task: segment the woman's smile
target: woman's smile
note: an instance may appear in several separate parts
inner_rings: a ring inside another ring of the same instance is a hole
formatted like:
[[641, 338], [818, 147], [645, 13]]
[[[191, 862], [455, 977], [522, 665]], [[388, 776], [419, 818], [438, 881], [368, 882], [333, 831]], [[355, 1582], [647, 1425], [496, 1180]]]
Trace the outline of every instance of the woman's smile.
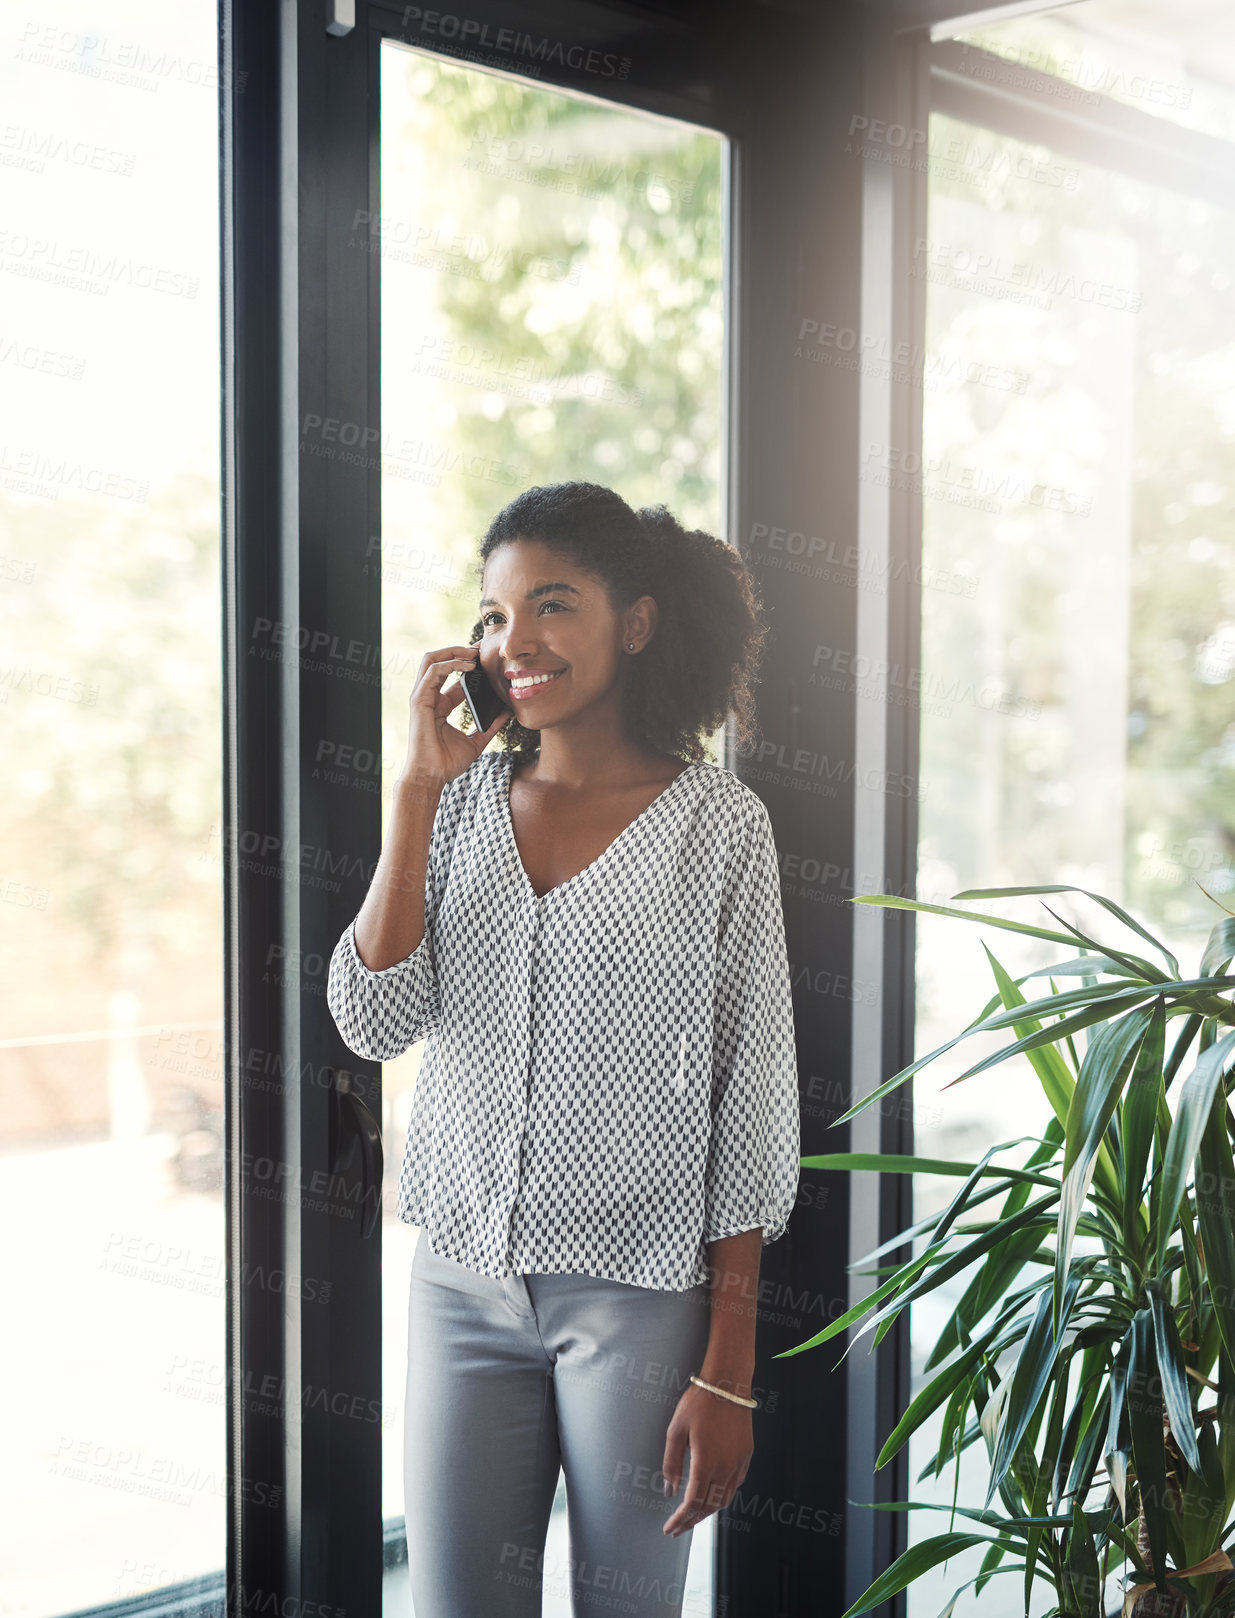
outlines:
[[527, 674], [518, 674], [506, 677], [511, 698], [519, 702], [535, 695], [566, 670], [558, 670], [550, 672], [531, 671]]

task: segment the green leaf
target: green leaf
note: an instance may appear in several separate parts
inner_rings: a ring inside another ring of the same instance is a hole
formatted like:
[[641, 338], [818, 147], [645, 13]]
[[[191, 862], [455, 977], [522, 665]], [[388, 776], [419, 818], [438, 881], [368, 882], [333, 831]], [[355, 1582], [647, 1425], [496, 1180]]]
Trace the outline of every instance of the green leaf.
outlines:
[[1219, 920], [1212, 930], [1202, 957], [1200, 970], [1203, 975], [1217, 975], [1223, 972], [1235, 956], [1235, 916], [1227, 916]]
[[1071, 1354], [1057, 1354], [1051, 1377], [1049, 1411], [1045, 1434], [1041, 1441], [1041, 1456], [1034, 1454], [1038, 1441], [1033, 1422], [1022, 1441], [1019, 1459], [1029, 1475], [1032, 1468], [1033, 1477], [1031, 1507], [1035, 1515], [1045, 1513], [1051, 1506], [1051, 1486], [1062, 1444], [1065, 1425], [1065, 1415]]
[[1130, 1393], [1127, 1403], [1133, 1457], [1136, 1471], [1139, 1500], [1145, 1519], [1155, 1583], [1161, 1591], [1167, 1556], [1166, 1486], [1166, 1465], [1161, 1405], [1152, 1394], [1157, 1370], [1152, 1321], [1149, 1308], [1138, 1310], [1132, 1322], [1132, 1348], [1129, 1366]]
[[[1070, 1515], [1050, 1515], [1033, 1518], [1019, 1515], [1003, 1516], [998, 1511], [958, 1506], [936, 1501], [912, 1502], [857, 1502], [850, 1499], [847, 1503], [876, 1511], [899, 1511], [922, 1510], [946, 1512], [1009, 1532], [1019, 1532], [1023, 1527], [1036, 1526], [1065, 1528], [1071, 1523]], [[1005, 1548], [1014, 1551], [1020, 1549], [1008, 1541]]]
[[1235, 1362], [1235, 1164], [1222, 1098], [1216, 1096], [1206, 1121], [1197, 1157], [1198, 1172], [1194, 1190], [1197, 1217], [1211, 1299], [1222, 1340], [1228, 1356]]
[[1072, 1597], [1067, 1610], [1079, 1613], [1097, 1611], [1101, 1583], [1097, 1553], [1091, 1529], [1080, 1503], [1076, 1502], [1073, 1507], [1071, 1527], [1065, 1537], [1064, 1563], [1066, 1586]]
[[1104, 1379], [1107, 1370], [1104, 1349], [1096, 1344], [1084, 1349], [1081, 1355], [1077, 1389], [1073, 1404], [1065, 1421], [1052, 1484], [1051, 1508], [1058, 1510], [1065, 1493], [1066, 1478], [1076, 1452], [1077, 1445], [1086, 1429], [1092, 1410], [1094, 1391], [1100, 1373]]
[[[1032, 1052], [1040, 1047], [1051, 1047], [1070, 1032], [1127, 1009], [1127, 1005], [1150, 996], [1153, 990], [1147, 986], [1106, 1002], [1107, 1010], [1088, 1008], [1043, 1029], [1028, 1015], [1025, 1022], [1032, 1025], [1029, 1034], [961, 1076], [964, 1080], [980, 1069], [1024, 1052]], [[889, 1094], [914, 1074], [972, 1034], [986, 1031], [988, 1018], [980, 1018], [954, 1037], [896, 1073], [837, 1118], [832, 1128], [838, 1128]], [[1050, 1103], [1061, 1119], [1067, 1112], [1067, 1101], [1072, 1095], [1073, 1080], [1058, 1050], [1047, 1050], [1041, 1058], [1028, 1055]], [[982, 941], [982, 945], [991, 964], [1006, 1006], [1026, 1006], [1025, 998]], [[1016, 1032], [1020, 1032], [1020, 1023], [1015, 1023]]]
[[1173, 974], [1179, 976], [1179, 962], [1166, 947], [1121, 907], [1105, 896], [1071, 885], [1047, 885], [1034, 887], [975, 890], [967, 890], [952, 897], [959, 899], [979, 899], [1057, 893], [1075, 892], [1084, 894], [1098, 904], [1157, 949], [1163, 956]]
[[[1008, 1566], [990, 1566], [989, 1571], [983, 1572], [957, 1589], [938, 1618], [951, 1618], [957, 1601], [966, 1590], [973, 1586], [976, 1595], [980, 1595], [985, 1586], [991, 1578], [1020, 1571], [1020, 1564], [1019, 1560]], [[987, 1569], [992, 1557], [992, 1552], [1003, 1552], [1008, 1547], [996, 1544], [983, 1560], [983, 1569]], [[1000, 1559], [995, 1555], [995, 1562]]]
[[1004, 1048], [969, 1068], [949, 1085], [959, 1083], [1006, 1060], [1012, 1056], [1045, 1045], [1057, 1044], [1065, 1035], [1110, 1019], [1150, 997], [1154, 991], [1146, 987], [1116, 996], [1060, 1020]]
[[[1026, 1053], [1046, 1097], [1061, 1126], [1065, 1122], [1075, 1084], [1075, 1080], [1060, 1052], [1050, 1042], [1044, 1042], [1043, 1047]], [[1004, 1006], [1025, 1006], [1025, 999], [1001, 964], [985, 944], [984, 948]], [[1014, 1031], [1021, 1037], [1041, 1031], [1040, 1025], [1032, 1017], [1014, 1025]]]
[[1198, 1436], [1199, 1466], [1189, 1474], [1184, 1487], [1180, 1510], [1185, 1548], [1185, 1565], [1192, 1566], [1222, 1547], [1227, 1507], [1227, 1488], [1217, 1441], [1208, 1422]]
[[1160, 1106], [1165, 1104], [1163, 1077], [1166, 1014], [1164, 999], [1160, 997], [1154, 1002], [1150, 1026], [1141, 1047], [1122, 1105], [1121, 1118], [1123, 1201], [1123, 1229], [1130, 1238], [1143, 1227], [1144, 1180]]
[[1188, 1281], [1188, 1298], [1198, 1299], [1207, 1291], [1206, 1284], [1201, 1272], [1200, 1246], [1195, 1229], [1191, 1199], [1186, 1194], [1180, 1202], [1178, 1218], [1179, 1244]]
[[[975, 1595], [980, 1595], [994, 1570], [1007, 1552], [1008, 1547], [1002, 1543], [996, 1543], [990, 1547], [983, 1559], [978, 1576], [973, 1582]], [[957, 1596], [967, 1587], [963, 1586], [957, 1591]], [[1008, 1569], [1005, 1571], [1015, 1571], [1015, 1569]]]
[[902, 1290], [895, 1303], [866, 1322], [861, 1332], [871, 1329], [884, 1314], [901, 1309], [921, 1295], [941, 1286], [975, 1262], [982, 1254], [1012, 1238], [1025, 1227], [1036, 1225], [1042, 1233], [1054, 1222], [1053, 1217], [1048, 1222], [1045, 1213], [1058, 1199], [1058, 1192], [1053, 1192], [1029, 1205], [1018, 1215], [1010, 1219], [996, 1221], [975, 1234], [972, 1240], [959, 1250], [945, 1257], [935, 1256], [936, 1261]]
[[870, 1294], [839, 1317], [806, 1342], [775, 1354], [773, 1358], [790, 1357], [830, 1339], [845, 1330], [871, 1308], [893, 1293], [902, 1285], [906, 1271], [921, 1269], [925, 1263], [925, 1257], [903, 1267], [873, 1290]]
[[1037, 1410], [1054, 1368], [1061, 1340], [1081, 1283], [1081, 1274], [1075, 1272], [1068, 1278], [1057, 1332], [1052, 1325], [1052, 1291], [1043, 1288], [1010, 1381], [1010, 1387], [1001, 1411], [985, 1504], [989, 1506], [998, 1485], [1011, 1466], [1017, 1450]]
[[[1235, 1422], [1228, 1421], [1221, 1424], [1216, 1435], [1220, 1459], [1226, 1484], [1226, 1511], [1228, 1515], [1235, 1504]], [[1222, 1410], [1235, 1409], [1235, 1359], [1225, 1353], [1218, 1353], [1218, 1386], [1217, 1403]]]
[[[806, 1155], [799, 1160], [802, 1167], [832, 1170], [871, 1171], [948, 1176], [974, 1175], [976, 1169], [983, 1175], [1053, 1187], [1054, 1182], [1047, 1177], [1020, 1169], [996, 1165], [988, 1167], [950, 1160], [931, 1159], [902, 1154], [881, 1154], [853, 1152]], [[991, 1152], [1003, 1149], [1012, 1142], [993, 1148]], [[989, 1152], [983, 1160], [984, 1165], [991, 1156]]]
[[1018, 984], [1039, 976], [1057, 977], [1083, 975], [1125, 975], [1127, 970], [1123, 963], [1116, 961], [1112, 956], [1090, 954], [1070, 959], [1052, 966], [1038, 968], [1017, 979]]
[[967, 1322], [975, 1322], [984, 1318], [988, 1311], [1007, 1295], [1013, 1281], [1040, 1246], [1041, 1229], [1030, 1227], [991, 1250], [978, 1274], [973, 1277], [924, 1367], [925, 1372], [933, 1369], [955, 1346], [959, 1326]]
[[1205, 1020], [1201, 1015], [1193, 1014], [1186, 1018], [1172, 1046], [1171, 1052], [1164, 1066], [1163, 1073], [1164, 1088], [1168, 1089], [1196, 1033], [1205, 1026]]
[[849, 902], [949, 916], [1045, 939], [1071, 946], [1075, 940], [1068, 935], [986, 914], [970, 912], [890, 895], [863, 895], [853, 897]]
[[[945, 1053], [971, 1034], [986, 1031], [989, 1025], [989, 1018], [983, 1017], [937, 1048], [906, 1066], [840, 1115], [830, 1127], [839, 1127], [898, 1087], [914, 1074]], [[1068, 1030], [1067, 1020], [1036, 1036], [1036, 1044], [1051, 1044]], [[1012, 998], [1005, 997], [1004, 1006], [1025, 1005], [1024, 998], [1001, 967], [1000, 971]], [[1134, 991], [1122, 991], [1123, 995], [1139, 1000], [1154, 992], [1147, 986]], [[1001, 1060], [1014, 1053], [1020, 1047], [1012, 1046], [992, 1059]], [[1098, 1020], [1101, 1013], [1088, 1015], [1088, 1021]], [[988, 958], [994, 963], [994, 958], [987, 948]], [[1054, 1058], [1063, 1067], [1062, 1058]], [[1069, 1076], [1068, 1091], [1070, 1096], [1071, 1081]]]
[[1124, 1081], [1134, 1068], [1144, 1035], [1153, 1017], [1153, 1008], [1142, 1006], [1103, 1028], [1089, 1046], [1080, 1071], [1065, 1125], [1065, 1147], [1062, 1171], [1065, 1176], [1079, 1162], [1094, 1155], [1121, 1098]]
[[[968, 1199], [975, 1189], [982, 1174], [988, 1170], [991, 1158], [1000, 1147], [991, 1148], [975, 1166], [972, 1171], [941, 1215], [927, 1246], [934, 1247], [945, 1241], [954, 1222], [966, 1208]], [[1048, 1181], [1049, 1186], [1054, 1189], [1053, 1183]]]
[[[1009, 1217], [1023, 1206], [1031, 1186], [1038, 1186], [1057, 1193], [1061, 1182], [1051, 1176], [1034, 1174], [1027, 1180], [1020, 1177], [1030, 1171], [1009, 1171], [1015, 1178], [997, 1178], [983, 1188], [969, 1191], [967, 1211], [976, 1211], [984, 1205], [1001, 1197], [1005, 1198], [1003, 1209], [995, 1217], [1002, 1220]], [[928, 1236], [939, 1223], [941, 1214], [929, 1215], [896, 1233], [858, 1259], [850, 1262], [847, 1267], [851, 1273], [859, 1272], [879, 1258], [898, 1252], [922, 1236]]]
[[[1013, 1281], [1037, 1247], [1037, 1233], [1032, 1230], [988, 1255], [982, 1268], [971, 1280], [923, 1367], [927, 1372], [942, 1362], [957, 1344], [960, 1326], [983, 1318], [994, 1302], [1004, 1296]], [[1041, 1142], [1027, 1161], [1025, 1170], [1032, 1171], [1053, 1157], [1062, 1141], [1062, 1123], [1058, 1117], [1052, 1117], [1048, 1122]], [[1001, 1218], [1010, 1218], [1021, 1210], [1029, 1194], [1029, 1187], [1022, 1182], [1011, 1189], [1001, 1212]]]
[[[1018, 1019], [1016, 1013], [1023, 1010], [1023, 1016], [1038, 1019], [1061, 1015], [1081, 1007], [1104, 1004], [1111, 1001], [1133, 997], [1144, 1000], [1159, 985], [1119, 982], [1114, 984], [1089, 985], [1029, 1001], [1016, 1003], [1013, 1007], [988, 1017], [972, 1031], [978, 1032], [997, 1031], [1014, 1024]], [[1176, 986], [1172, 984], [1168, 987], [1173, 991]]]
[[[1162, 975], [1160, 970], [1140, 957], [1106, 946], [1104, 951], [1121, 964], [1131, 973], [1142, 975], [1147, 981], [1158, 982]], [[1079, 947], [1101, 951], [1104, 947], [1097, 944], [1065, 918], [1061, 917], [1048, 904], [1043, 907], [1069, 934]]]
[[1154, 1330], [1155, 1351], [1166, 1409], [1175, 1443], [1190, 1468], [1199, 1468], [1201, 1463], [1197, 1448], [1193, 1413], [1183, 1362], [1183, 1354], [1172, 1309], [1162, 1294], [1161, 1284], [1153, 1278], [1145, 1283]]
[[[971, 1422], [963, 1426], [963, 1431], [954, 1432], [950, 1439], [948, 1448], [942, 1456], [938, 1450], [919, 1471], [914, 1481], [920, 1484], [928, 1479], [938, 1479], [947, 1463], [958, 1459], [960, 1453], [972, 1443], [977, 1435], [976, 1425]], [[951, 1410], [953, 1399], [957, 1398], [962, 1390], [958, 1391], [949, 1402], [945, 1415]]]
[[[993, 1247], [1012, 1238], [1025, 1227], [1036, 1224], [1043, 1229], [1048, 1225], [1044, 1212], [1057, 1201], [1057, 1193], [1053, 1193], [1030, 1205], [1014, 1218], [995, 1222], [957, 1252], [946, 1257], [924, 1254], [905, 1266], [875, 1293], [831, 1323], [808, 1342], [777, 1354], [773, 1358], [786, 1357], [836, 1335], [853, 1323], [857, 1316], [883, 1296], [890, 1287], [900, 1287], [895, 1302], [880, 1310], [864, 1322], [857, 1337], [871, 1330], [886, 1316], [901, 1310], [921, 1295], [940, 1286], [965, 1269]], [[911, 1275], [917, 1278], [905, 1284]]]
[[1099, 1449], [1105, 1433], [1110, 1396], [1110, 1389], [1108, 1384], [1102, 1387], [1097, 1401], [1085, 1420], [1083, 1433], [1077, 1447], [1065, 1488], [1061, 1499], [1074, 1498], [1083, 1501], [1089, 1496], [1099, 1457]]
[[877, 1470], [883, 1467], [900, 1449], [922, 1422], [964, 1382], [996, 1334], [996, 1330], [992, 1328], [929, 1383], [913, 1398], [881, 1449], [875, 1464]]
[[1227, 1056], [1235, 1042], [1235, 1031], [1217, 1041], [1204, 1051], [1183, 1085], [1176, 1114], [1168, 1139], [1161, 1179], [1155, 1253], [1155, 1269], [1161, 1270], [1189, 1171], [1197, 1153], [1215, 1095], [1218, 1091]]
[[1107, 1025], [1090, 1044], [1081, 1067], [1065, 1127], [1064, 1181], [1059, 1212], [1052, 1304], [1057, 1320], [1060, 1313], [1075, 1233], [1101, 1143], [1121, 1097], [1125, 1079], [1135, 1067], [1144, 1037], [1153, 1017], [1152, 1008], [1139, 1007], [1120, 1020]]
[[1111, 1368], [1109, 1383], [1110, 1400], [1108, 1424], [1103, 1458], [1123, 1517], [1127, 1519], [1128, 1509], [1126, 1494], [1126, 1458], [1130, 1445], [1126, 1404], [1127, 1379], [1132, 1351], [1132, 1334], [1130, 1330], [1122, 1340]]
[[843, 1614], [841, 1618], [854, 1618], [887, 1600], [927, 1572], [961, 1552], [979, 1544], [996, 1542], [990, 1536], [967, 1533], [948, 1533], [913, 1544], [893, 1562]]
[[935, 1479], [940, 1476], [949, 1459], [957, 1459], [966, 1442], [967, 1435], [966, 1412], [973, 1395], [974, 1378], [963, 1375], [947, 1398], [940, 1424], [938, 1447], [933, 1463], [929, 1464], [926, 1470], [932, 1472]]

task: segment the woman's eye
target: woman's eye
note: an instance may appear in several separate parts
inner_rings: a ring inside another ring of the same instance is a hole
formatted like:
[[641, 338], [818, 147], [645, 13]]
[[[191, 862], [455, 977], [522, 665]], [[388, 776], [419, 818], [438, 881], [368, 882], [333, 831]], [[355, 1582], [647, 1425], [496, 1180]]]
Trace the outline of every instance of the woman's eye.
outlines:
[[[541, 608], [552, 607], [562, 610], [568, 610], [564, 603], [553, 599], [549, 599], [541, 603]], [[501, 615], [491, 611], [481, 616], [481, 621], [482, 627], [488, 628], [491, 618], [500, 616]]]

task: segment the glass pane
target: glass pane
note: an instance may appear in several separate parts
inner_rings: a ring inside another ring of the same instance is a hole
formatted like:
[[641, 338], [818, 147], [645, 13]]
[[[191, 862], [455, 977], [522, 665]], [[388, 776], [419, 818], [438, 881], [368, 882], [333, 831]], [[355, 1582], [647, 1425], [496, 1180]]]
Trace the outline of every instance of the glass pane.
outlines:
[[[407, 749], [407, 697], [424, 651], [470, 638], [480, 595], [470, 574], [481, 536], [496, 512], [525, 487], [580, 478], [614, 487], [633, 506], [664, 501], [686, 526], [721, 533], [723, 287], [722, 139], [710, 133], [452, 65], [387, 42], [382, 57], [382, 190], [380, 218], [355, 237], [357, 247], [381, 253], [383, 534], [370, 548], [383, 580], [383, 758], [356, 776], [358, 790], [384, 783], [383, 803]], [[387, 1182], [384, 1235], [384, 1515], [400, 1518], [409, 1271], [418, 1232], [396, 1220], [398, 1179], [422, 1045], [383, 1067]], [[545, 1614], [569, 1614], [569, 1557], [561, 1482], [545, 1559]], [[693, 1531], [687, 1611], [711, 1612], [711, 1520]], [[406, 1566], [387, 1580], [387, 1612], [411, 1611]]]
[[1188, 129], [1230, 141], [1235, 135], [1235, 88], [1229, 62], [1230, 16], [1208, 0], [1174, 0], [1170, 7], [1136, 0], [1084, 0], [1061, 9], [989, 24], [958, 36], [966, 47], [996, 54], [1009, 64], [1007, 71], [961, 57], [962, 72], [970, 65], [981, 83], [994, 89], [1002, 82], [1019, 89], [1029, 83], [1025, 68], [1049, 75], [1053, 83], [1042, 88], [1053, 110], [1086, 112], [1103, 97]]
[[217, 145], [216, 10], [208, 0], [157, 8], [132, 0], [68, 1], [46, 16], [37, 8], [8, 8], [5, 25], [5, 228], [0, 244], [6, 311], [1, 341], [0, 728], [5, 766], [0, 1054], [4, 1329], [0, 1334], [0, 1379], [7, 1390], [0, 1492], [0, 1609], [10, 1618], [34, 1618], [118, 1600], [223, 1569], [225, 1555], [224, 1214], [222, 1195], [222, 966]]
[[[1219, 913], [1192, 878], [1229, 900], [1235, 844], [1235, 500], [1230, 464], [1235, 427], [1235, 309], [1230, 296], [1235, 217], [1208, 204], [935, 117], [931, 151], [983, 150], [991, 160], [976, 168], [931, 172], [927, 239], [917, 245], [913, 272], [927, 278], [927, 350], [949, 358], [925, 394], [923, 467], [901, 469], [921, 478], [926, 577], [966, 578], [964, 591], [925, 588], [920, 707], [923, 779], [918, 897], [944, 903], [961, 888], [1072, 883], [1122, 902], [1189, 965]], [[942, 1086], [1006, 1038], [965, 1042], [916, 1077], [917, 1149], [927, 1156], [971, 1160], [995, 1143], [1042, 1133], [1048, 1108], [1024, 1058], [945, 1091]], [[929, 915], [918, 919], [918, 1056], [957, 1034], [996, 990], [975, 927]], [[960, 1556], [943, 1573], [918, 1580], [908, 1596], [913, 1618], [932, 1618], [978, 1565]], [[1070, 953], [1028, 937], [983, 935], [1014, 977]], [[912, 1312], [915, 1378], [959, 1292], [933, 1294]], [[1115, 945], [1128, 937], [1086, 900], [1060, 895], [1048, 902]], [[983, 1618], [1021, 1613], [1021, 1581], [1005, 1576], [982, 1592]], [[982, 1506], [986, 1494], [982, 1444], [963, 1455], [959, 1503]], [[915, 1217], [941, 1209], [957, 1182], [917, 1177]], [[935, 1456], [934, 1429], [911, 1445], [911, 1479]], [[1004, 912], [1053, 925], [1037, 900], [1008, 901]], [[911, 1539], [941, 1531], [931, 1513], [910, 1515]], [[914, 1484], [911, 1498], [931, 1499], [930, 1484]], [[951, 1498], [951, 1467], [935, 1498]]]

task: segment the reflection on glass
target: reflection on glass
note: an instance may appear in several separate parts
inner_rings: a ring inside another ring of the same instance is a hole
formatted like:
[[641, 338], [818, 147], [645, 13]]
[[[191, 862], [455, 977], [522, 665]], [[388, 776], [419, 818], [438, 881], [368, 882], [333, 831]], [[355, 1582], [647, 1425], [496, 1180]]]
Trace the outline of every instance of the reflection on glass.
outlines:
[[[525, 487], [577, 479], [611, 485], [633, 506], [665, 502], [686, 526], [721, 533], [722, 140], [687, 125], [610, 108], [438, 61], [387, 43], [382, 52], [382, 171], [380, 216], [355, 233], [354, 247], [381, 254], [383, 531], [368, 546], [382, 579], [383, 757], [357, 790], [392, 781], [406, 753], [408, 696], [425, 650], [470, 639], [479, 593], [471, 571], [481, 535], [496, 512]], [[402, 1451], [409, 1270], [417, 1232], [395, 1218], [398, 1178], [422, 1046], [383, 1066], [386, 1156], [383, 1511], [388, 1520], [403, 1516]], [[569, 1560], [563, 1491], [560, 1485], [545, 1555], [545, 1614], [569, 1614]], [[711, 1520], [694, 1531], [685, 1611], [711, 1612]], [[387, 1615], [411, 1611], [405, 1565], [386, 1580]]]
[[[923, 794], [917, 897], [943, 903], [962, 888], [1062, 882], [1102, 892], [1125, 904], [1185, 960], [1195, 959], [1216, 913], [1193, 879], [1229, 897], [1235, 836], [1235, 495], [1229, 478], [1235, 422], [1235, 311], [1229, 298], [1235, 219], [1221, 209], [936, 117], [931, 126], [940, 148], [993, 147], [1001, 158], [987, 176], [932, 173], [927, 238], [916, 246], [912, 272], [927, 278], [927, 352], [922, 483], [924, 522], [923, 648], [920, 688]], [[1042, 1132], [1046, 1103], [1024, 1059], [944, 1092], [942, 1087], [993, 1046], [967, 1041], [916, 1078], [916, 1147], [922, 1155], [972, 1161], [994, 1143]], [[928, 915], [917, 920], [918, 1056], [960, 1031], [994, 991], [976, 928]], [[977, 1570], [977, 1559], [960, 1557], [909, 1591], [912, 1618], [931, 1618]], [[934, 1295], [912, 1311], [915, 1390], [921, 1365], [958, 1294]], [[1014, 976], [1056, 959], [1049, 944], [991, 932], [990, 948]], [[936, 1452], [925, 1436], [911, 1443], [911, 1498], [951, 1500], [952, 1467], [935, 1494], [916, 1478]], [[1010, 1577], [983, 1590], [982, 1618], [1021, 1613], [1021, 1582]], [[986, 1497], [981, 1443], [962, 1457], [959, 1503], [980, 1506]], [[939, 1210], [955, 1192], [956, 1182], [917, 1177], [915, 1218]], [[910, 1514], [911, 1540], [943, 1530], [933, 1513]], [[1035, 900], [1009, 901], [1006, 912], [1049, 922]], [[1083, 916], [1085, 901], [1059, 896], [1060, 913]]]
[[1222, 15], [1208, 0], [1177, 0], [1168, 8], [1124, 0], [1085, 0], [1085, 4], [1066, 4], [1061, 8], [990, 25], [958, 36], [964, 46], [999, 55], [1008, 67], [992, 69], [962, 54], [961, 71], [968, 67], [986, 85], [1019, 88], [1039, 82], [1030, 75], [1036, 72], [1050, 76], [1042, 92], [1052, 109], [1084, 115], [1104, 98], [1174, 124], [1228, 141], [1235, 138], [1235, 89], [1223, 67], [1220, 39]]
[[9, 9], [0, 47], [5, 60], [5, 231], [0, 251], [6, 309], [0, 352], [0, 616], [0, 720], [4, 759], [0, 1085], [4, 1458], [0, 1476], [0, 1609], [10, 1618], [43, 1618], [223, 1571], [225, 1556], [224, 1286], [219, 557], [216, 16], [213, 5], [66, 2], [45, 18], [36, 8]]

